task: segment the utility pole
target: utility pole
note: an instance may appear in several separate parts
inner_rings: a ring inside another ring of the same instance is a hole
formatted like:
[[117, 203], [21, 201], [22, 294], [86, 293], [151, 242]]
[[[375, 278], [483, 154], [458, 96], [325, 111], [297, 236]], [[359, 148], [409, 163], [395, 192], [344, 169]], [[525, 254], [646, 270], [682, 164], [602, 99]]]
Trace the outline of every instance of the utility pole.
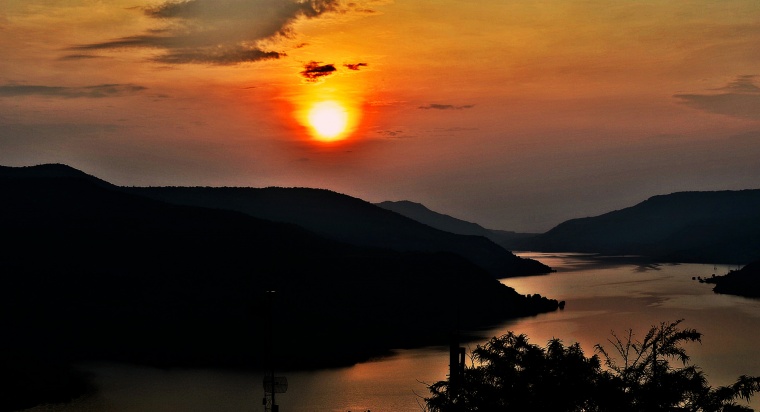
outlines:
[[[449, 381], [448, 392], [451, 412], [456, 412], [462, 408], [458, 403], [463, 384], [465, 364], [465, 348], [460, 346], [460, 305], [459, 292], [460, 288], [456, 287], [452, 287], [450, 291], [449, 304], [449, 310], [454, 313], [451, 314], [453, 327], [450, 335], [449, 372]], [[452, 286], [460, 286], [461, 278], [458, 282], [452, 282]]]
[[274, 329], [274, 301], [275, 291], [271, 290], [266, 292], [268, 300], [268, 311], [267, 315], [268, 329], [268, 348], [270, 365], [268, 373], [264, 375], [263, 383], [265, 394], [263, 401], [266, 412], [279, 412], [279, 405], [276, 404], [276, 393], [285, 393], [288, 386], [287, 377], [275, 377], [275, 364]]
[[459, 337], [457, 331], [451, 334], [450, 349], [450, 355], [449, 386], [448, 391], [450, 400], [452, 403], [456, 402], [463, 383], [465, 362], [465, 348], [459, 345]]

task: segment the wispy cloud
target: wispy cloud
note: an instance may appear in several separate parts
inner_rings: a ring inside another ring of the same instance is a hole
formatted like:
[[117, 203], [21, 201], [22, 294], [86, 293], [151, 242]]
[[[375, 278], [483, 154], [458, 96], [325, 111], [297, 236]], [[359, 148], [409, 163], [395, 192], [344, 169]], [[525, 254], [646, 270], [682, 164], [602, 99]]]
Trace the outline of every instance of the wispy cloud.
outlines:
[[280, 58], [286, 54], [277, 51], [267, 50], [262, 46], [263, 42], [282, 36], [292, 35], [294, 23], [300, 18], [314, 18], [329, 12], [340, 12], [338, 0], [186, 0], [182, 1], [169, 1], [157, 6], [140, 9], [145, 15], [164, 24], [162, 28], [148, 31], [144, 33], [105, 41], [77, 45], [69, 49], [78, 53], [70, 56], [80, 55], [84, 51], [91, 51], [145, 48], [157, 49], [161, 53], [152, 59], [157, 62], [172, 64], [199, 63], [226, 65]]
[[739, 75], [736, 79], [732, 81], [727, 85], [716, 90], [728, 91], [735, 93], [760, 93], [760, 87], [756, 86], [752, 81], [758, 76], [754, 75]]
[[752, 119], [756, 120], [760, 119], [760, 88], [754, 84], [755, 75], [741, 75], [723, 87], [712, 90], [724, 92], [722, 93], [700, 94], [676, 94], [673, 96], [690, 107], [712, 113]]
[[103, 57], [101, 56], [93, 55], [89, 54], [72, 54], [61, 57], [60, 60], [80, 60], [95, 59]]
[[321, 65], [320, 62], [311, 61], [304, 66], [304, 70], [300, 72], [301, 74], [307, 81], [314, 82], [318, 81], [320, 78], [328, 76], [332, 74], [337, 70], [333, 64], [329, 64]]
[[458, 132], [475, 131], [480, 129], [476, 127], [451, 127], [449, 128], [441, 129], [441, 131], [450, 132]]
[[360, 63], [356, 63], [352, 64], [348, 63], [349, 64], [344, 64], [344, 67], [349, 68], [347, 69], [353, 70], [355, 71], [360, 70], [361, 67], [367, 67], [368, 65], [367, 63], [361, 62]]
[[430, 104], [423, 106], [419, 106], [418, 109], [431, 110], [431, 109], [436, 110], [457, 110], [470, 109], [474, 107], [474, 104], [462, 105], [456, 106], [458, 105], [444, 104]]
[[384, 137], [389, 138], [400, 138], [409, 137], [407, 136], [406, 136], [403, 130], [380, 130], [375, 133], [377, 133]]
[[0, 97], [33, 96], [42, 96], [66, 98], [100, 98], [115, 97], [133, 94], [147, 89], [145, 87], [132, 84], [107, 84], [77, 87], [48, 86], [40, 85], [27, 85], [7, 84], [5, 85], [0, 85]]

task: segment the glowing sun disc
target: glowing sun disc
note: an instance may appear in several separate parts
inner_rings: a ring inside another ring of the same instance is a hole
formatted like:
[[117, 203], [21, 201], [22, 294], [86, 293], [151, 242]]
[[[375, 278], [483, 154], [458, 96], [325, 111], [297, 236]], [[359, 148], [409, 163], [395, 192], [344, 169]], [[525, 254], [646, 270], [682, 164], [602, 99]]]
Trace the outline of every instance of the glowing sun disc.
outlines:
[[317, 135], [324, 139], [333, 139], [339, 136], [346, 131], [349, 117], [345, 108], [339, 104], [333, 101], [324, 101], [315, 104], [308, 113], [308, 119], [309, 123]]

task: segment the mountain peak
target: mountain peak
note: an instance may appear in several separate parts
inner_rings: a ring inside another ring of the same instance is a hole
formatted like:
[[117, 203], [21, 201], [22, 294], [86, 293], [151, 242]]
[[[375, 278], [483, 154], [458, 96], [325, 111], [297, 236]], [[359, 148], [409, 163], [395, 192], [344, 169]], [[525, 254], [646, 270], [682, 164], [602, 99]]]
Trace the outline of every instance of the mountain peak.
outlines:
[[592, 217], [573, 219], [563, 222], [544, 234], [515, 245], [519, 248], [538, 251], [561, 251], [650, 256], [658, 260], [685, 262], [699, 262], [744, 263], [757, 259], [760, 240], [757, 229], [760, 224], [760, 189], [747, 189], [735, 191], [689, 191], [653, 196], [633, 206]]
[[0, 166], [0, 177], [29, 178], [80, 178], [95, 182], [103, 186], [114, 186], [107, 182], [67, 165], [58, 163], [48, 163], [29, 166], [12, 167], [8, 166]]
[[448, 215], [433, 211], [422, 204], [406, 200], [399, 201], [386, 201], [375, 204], [382, 208], [393, 211], [427, 225], [442, 230], [453, 233], [466, 235], [487, 236], [490, 232], [478, 224], [462, 220]]
[[39, 173], [51, 174], [60, 173], [84, 173], [70, 166], [59, 163], [47, 163], [45, 164], [40, 164], [36, 165], [15, 167], [11, 166], [0, 166], [0, 171], [7, 172], [28, 173], [26, 174]]
[[415, 208], [419, 210], [429, 212], [433, 212], [430, 209], [423, 205], [423, 204], [407, 200], [401, 200], [397, 201], [385, 201], [375, 204], [386, 209], [392, 210], [395, 207], [402, 207], [410, 209]]

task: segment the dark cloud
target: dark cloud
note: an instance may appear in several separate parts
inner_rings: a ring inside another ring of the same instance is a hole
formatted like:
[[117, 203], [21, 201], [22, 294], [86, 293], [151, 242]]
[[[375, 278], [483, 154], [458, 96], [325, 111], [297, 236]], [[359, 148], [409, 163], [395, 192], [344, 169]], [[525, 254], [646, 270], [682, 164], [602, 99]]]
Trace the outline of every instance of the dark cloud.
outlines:
[[480, 129], [476, 127], [449, 127], [451, 128], [442, 129], [442, 131], [451, 132], [452, 132], [475, 131]]
[[470, 109], [474, 107], [474, 104], [463, 105], [457, 106], [449, 104], [430, 104], [425, 106], [419, 106], [418, 109], [431, 110], [429, 109], [440, 110], [457, 110]]
[[723, 87], [712, 90], [723, 91], [725, 93], [701, 94], [675, 94], [674, 97], [681, 100], [682, 103], [690, 107], [712, 113], [752, 119], [756, 120], [760, 119], [760, 88], [755, 85], [752, 81], [758, 76], [752, 75], [742, 75]]
[[399, 138], [406, 137], [403, 130], [379, 130], [381, 131], [377, 131], [377, 133], [385, 137], [392, 138]]
[[348, 64], [344, 64], [344, 68], [345, 67], [351, 70], [358, 70], [362, 67], [367, 67], [368, 65], [367, 63], [361, 62], [362, 63]]
[[70, 55], [67, 55], [60, 58], [60, 60], [78, 60], [95, 59], [100, 58], [103, 56], [99, 56], [87, 54], [74, 54]]
[[727, 91], [737, 93], [760, 93], [760, 87], [753, 84], [753, 79], [757, 77], [756, 75], [741, 75], [727, 85], [717, 90]]
[[302, 76], [306, 78], [308, 81], [313, 82], [318, 80], [323, 77], [328, 76], [332, 74], [337, 70], [333, 64], [320, 65], [320, 62], [311, 61], [304, 66], [304, 70], [300, 72]]
[[152, 60], [172, 64], [198, 63], [226, 65], [280, 58], [286, 54], [264, 49], [260, 42], [291, 34], [296, 20], [300, 18], [314, 18], [329, 12], [339, 12], [339, 0], [186, 0], [182, 1], [169, 1], [154, 7], [141, 9], [144, 14], [166, 24], [163, 28], [150, 30], [141, 34], [104, 41], [78, 45], [69, 49], [78, 51], [113, 50], [140, 48], [152, 48], [162, 52]]
[[179, 42], [171, 37], [155, 35], [140, 35], [138, 36], [130, 36], [112, 40], [111, 41], [74, 46], [69, 49], [74, 50], [83, 50], [87, 51], [92, 50], [118, 49], [131, 48], [142, 48], [146, 47], [161, 48], [170, 48], [174, 42], [176, 47]]
[[43, 96], [67, 98], [99, 98], [114, 97], [133, 94], [147, 89], [142, 86], [130, 84], [106, 84], [90, 86], [76, 87], [47, 86], [35, 85], [21, 85], [9, 84], [0, 86], [0, 97], [31, 96]]
[[169, 52], [152, 60], [159, 62], [170, 64], [199, 63], [203, 63], [221, 65], [231, 65], [243, 62], [252, 62], [264, 60], [277, 59], [286, 55], [285, 54], [276, 52], [267, 52], [255, 48], [233, 47], [225, 49], [185, 49]]
[[[304, 65], [304, 69], [300, 73], [308, 82], [317, 82], [322, 78], [334, 74], [338, 70], [334, 64], [326, 64], [322, 65], [321, 62], [312, 61]], [[352, 71], [358, 71], [362, 67], [368, 66], [368, 63], [361, 62], [359, 63], [351, 63], [343, 64], [343, 66]]]
[[259, 48], [240, 44], [187, 47], [183, 46], [183, 38], [174, 36], [162, 35], [143, 35], [126, 37], [106, 42], [76, 46], [71, 50], [99, 50], [133, 48], [150, 48], [163, 49], [164, 53], [151, 59], [156, 62], [171, 64], [200, 63], [220, 65], [231, 65], [246, 62], [253, 62], [262, 60], [277, 59], [286, 55], [285, 54], [271, 51], [264, 51]]
[[339, 1], [335, 0], [314, 0], [298, 1], [276, 0], [186, 0], [182, 1], [168, 1], [161, 5], [143, 9], [146, 15], [157, 18], [176, 18], [214, 20], [246, 19], [263, 15], [288, 19], [303, 17], [312, 18], [331, 11], [338, 11]]
[[344, 13], [348, 11], [349, 10], [358, 13], [363, 13], [372, 14], [376, 12], [375, 10], [371, 9], [364, 8], [360, 8], [359, 5], [353, 2], [351, 2], [347, 4], [347, 6], [348, 10], [343, 10]]

